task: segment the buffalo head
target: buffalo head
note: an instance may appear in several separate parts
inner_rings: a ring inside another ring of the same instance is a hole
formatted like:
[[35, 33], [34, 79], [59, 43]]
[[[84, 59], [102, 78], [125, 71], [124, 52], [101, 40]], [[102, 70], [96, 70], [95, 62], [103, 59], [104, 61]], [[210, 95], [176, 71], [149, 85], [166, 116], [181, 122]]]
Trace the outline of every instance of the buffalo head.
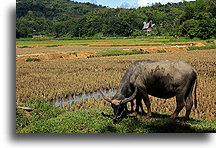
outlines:
[[127, 98], [125, 96], [120, 93], [116, 93], [113, 98], [111, 98], [107, 97], [100, 89], [100, 92], [105, 100], [109, 102], [110, 104], [111, 102], [111, 107], [113, 108], [114, 114], [113, 123], [117, 123], [121, 121], [123, 112], [125, 108], [127, 102], [128, 102], [134, 99], [136, 95], [137, 91], [137, 88], [135, 88], [135, 90], [131, 96]]

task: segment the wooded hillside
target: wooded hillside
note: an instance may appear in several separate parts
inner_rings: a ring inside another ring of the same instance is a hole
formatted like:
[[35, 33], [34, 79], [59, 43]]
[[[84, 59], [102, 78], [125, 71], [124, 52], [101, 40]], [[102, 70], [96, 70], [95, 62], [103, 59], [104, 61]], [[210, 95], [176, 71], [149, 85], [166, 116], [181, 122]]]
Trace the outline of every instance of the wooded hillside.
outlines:
[[185, 36], [189, 38], [197, 37], [203, 39], [215, 38], [216, 34], [216, 25], [215, 8], [216, 0], [198, 0], [195, 2], [191, 2], [169, 3], [165, 5], [158, 3], [148, 7], [142, 7], [130, 9], [120, 8], [108, 8], [100, 5], [96, 5], [89, 3], [80, 3], [67, 0], [17, 0], [16, 11], [17, 15], [16, 30], [16, 37], [19, 38], [32, 37], [35, 35], [40, 35], [49, 36], [57, 38], [62, 37], [62, 38], [85, 37], [97, 37], [120, 36], [142, 36], [146, 34], [142, 30], [143, 22], [146, 21], [152, 20], [155, 25], [152, 35], [158, 35], [156, 36], [167, 35], [171, 36], [176, 35]]

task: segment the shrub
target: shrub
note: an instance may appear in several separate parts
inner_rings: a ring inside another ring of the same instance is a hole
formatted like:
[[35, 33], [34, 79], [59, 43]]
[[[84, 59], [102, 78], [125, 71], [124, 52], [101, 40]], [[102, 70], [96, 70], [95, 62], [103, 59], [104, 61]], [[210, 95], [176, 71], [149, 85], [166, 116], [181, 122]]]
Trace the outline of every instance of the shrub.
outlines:
[[135, 36], [144, 36], [145, 34], [146, 33], [142, 30], [139, 30], [135, 29], [135, 31], [130, 35]]
[[157, 53], [166, 53], [166, 50], [157, 50]]
[[103, 37], [105, 35], [101, 32], [96, 34], [91, 38], [95, 39], [99, 39]]
[[20, 48], [31, 48], [28, 46], [17, 46]]

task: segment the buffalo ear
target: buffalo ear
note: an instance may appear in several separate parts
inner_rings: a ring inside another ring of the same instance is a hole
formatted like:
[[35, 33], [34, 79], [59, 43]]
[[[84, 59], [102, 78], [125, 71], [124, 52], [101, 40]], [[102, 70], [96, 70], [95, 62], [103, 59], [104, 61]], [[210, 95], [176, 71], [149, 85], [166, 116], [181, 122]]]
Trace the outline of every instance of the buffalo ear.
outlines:
[[128, 98], [125, 98], [124, 101], [123, 99], [121, 103], [126, 103], [133, 100], [135, 97], [137, 93], [137, 87], [135, 87], [135, 90], [133, 94]]
[[104, 94], [100, 89], [99, 91], [102, 95], [103, 98], [107, 101], [111, 103], [111, 99]]

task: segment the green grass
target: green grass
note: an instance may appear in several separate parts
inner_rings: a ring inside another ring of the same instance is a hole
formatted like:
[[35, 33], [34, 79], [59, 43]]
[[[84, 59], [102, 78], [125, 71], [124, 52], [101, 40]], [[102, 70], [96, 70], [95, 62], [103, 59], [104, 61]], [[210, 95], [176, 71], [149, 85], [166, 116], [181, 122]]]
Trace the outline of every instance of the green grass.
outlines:
[[[181, 118], [171, 121], [168, 116], [164, 114], [158, 114], [154, 113], [152, 118], [146, 120], [142, 119], [142, 116], [124, 118], [121, 122], [117, 124], [113, 124], [111, 119], [108, 116], [111, 115], [112, 111], [111, 107], [104, 108], [98, 109], [96, 108], [79, 110], [75, 111], [65, 111], [48, 104], [29, 102], [30, 103], [19, 104], [17, 105], [29, 107], [33, 108], [33, 112], [30, 112], [31, 116], [27, 117], [22, 109], [17, 109], [16, 114], [16, 132], [19, 133], [201, 133], [216, 132], [216, 127], [215, 123], [191, 119], [186, 122], [180, 121]], [[103, 111], [107, 116], [103, 116], [102, 113]]]
[[55, 38], [51, 37], [35, 38], [25, 38], [17, 39], [16, 42], [16, 46], [20, 48], [42, 47], [56, 47], [66, 45], [71, 45], [69, 46], [78, 45], [96, 47], [102, 47], [106, 46], [110, 47], [114, 46], [158, 46], [166, 44], [167, 45], [181, 45], [190, 44], [196, 42], [202, 42], [211, 43], [216, 40], [215, 39], [201, 40], [197, 38], [191, 39], [187, 39], [189, 38], [182, 37], [179, 39], [174, 39], [173, 37], [169, 36], [144, 36], [139, 38], [133, 37], [112, 37], [92, 38]]
[[102, 51], [98, 52], [98, 55], [103, 57], [104, 56], [113, 56], [126, 55], [141, 54], [146, 54], [150, 52], [141, 51], [140, 49], [140, 51], [134, 50], [130, 51], [116, 50], [108, 50], [106, 51]]
[[178, 39], [176, 39], [172, 37], [172, 38], [169, 39], [170, 42], [190, 42], [199, 41], [203, 41], [201, 39], [197, 38], [190, 39], [183, 37], [182, 37]]
[[154, 39], [156, 40], [150, 39], [123, 39], [119, 38], [121, 39], [101, 39], [83, 40], [43, 40], [35, 41], [17, 40], [16, 45], [19, 47], [23, 46], [34, 47], [47, 47], [61, 45], [72, 45], [70, 46], [76, 45], [89, 46], [93, 47], [110, 46], [145, 46], [160, 45], [164, 44], [160, 42], [169, 41], [166, 39]]
[[109, 46], [107, 47], [116, 46], [158, 46], [166, 44], [170, 45], [177, 44], [181, 45], [188, 44], [184, 42], [188, 42], [201, 41], [199, 40], [181, 39], [182, 40], [172, 39], [172, 37], [168, 37], [160, 36], [162, 37], [153, 36], [151, 37], [133, 38], [127, 37], [129, 38], [112, 38], [94, 39], [73, 39], [69, 40], [57, 39], [46, 39], [42, 40], [30, 39], [17, 39], [16, 42], [17, 47], [56, 47], [60, 45], [72, 45], [70, 46], [76, 45], [80, 45], [96, 47]]
[[46, 47], [56, 47], [61, 46], [63, 45], [46, 45]]
[[216, 45], [205, 45], [207, 46], [199, 47], [193, 46], [187, 49], [190, 50], [203, 50], [212, 49], [216, 49]]
[[[43, 101], [37, 100], [35, 101], [31, 100], [26, 103], [17, 103], [17, 106], [21, 106], [33, 108], [33, 111], [29, 112], [25, 111], [21, 109], [16, 109], [16, 131], [19, 132], [23, 130], [23, 131], [27, 130], [25, 128], [32, 124], [36, 123], [37, 122], [42, 122], [49, 119], [54, 118], [61, 114], [62, 113], [66, 112], [65, 111], [60, 109], [60, 108], [53, 107], [53, 105], [48, 104], [44, 104]], [[27, 115], [28, 112], [30, 116]]]

